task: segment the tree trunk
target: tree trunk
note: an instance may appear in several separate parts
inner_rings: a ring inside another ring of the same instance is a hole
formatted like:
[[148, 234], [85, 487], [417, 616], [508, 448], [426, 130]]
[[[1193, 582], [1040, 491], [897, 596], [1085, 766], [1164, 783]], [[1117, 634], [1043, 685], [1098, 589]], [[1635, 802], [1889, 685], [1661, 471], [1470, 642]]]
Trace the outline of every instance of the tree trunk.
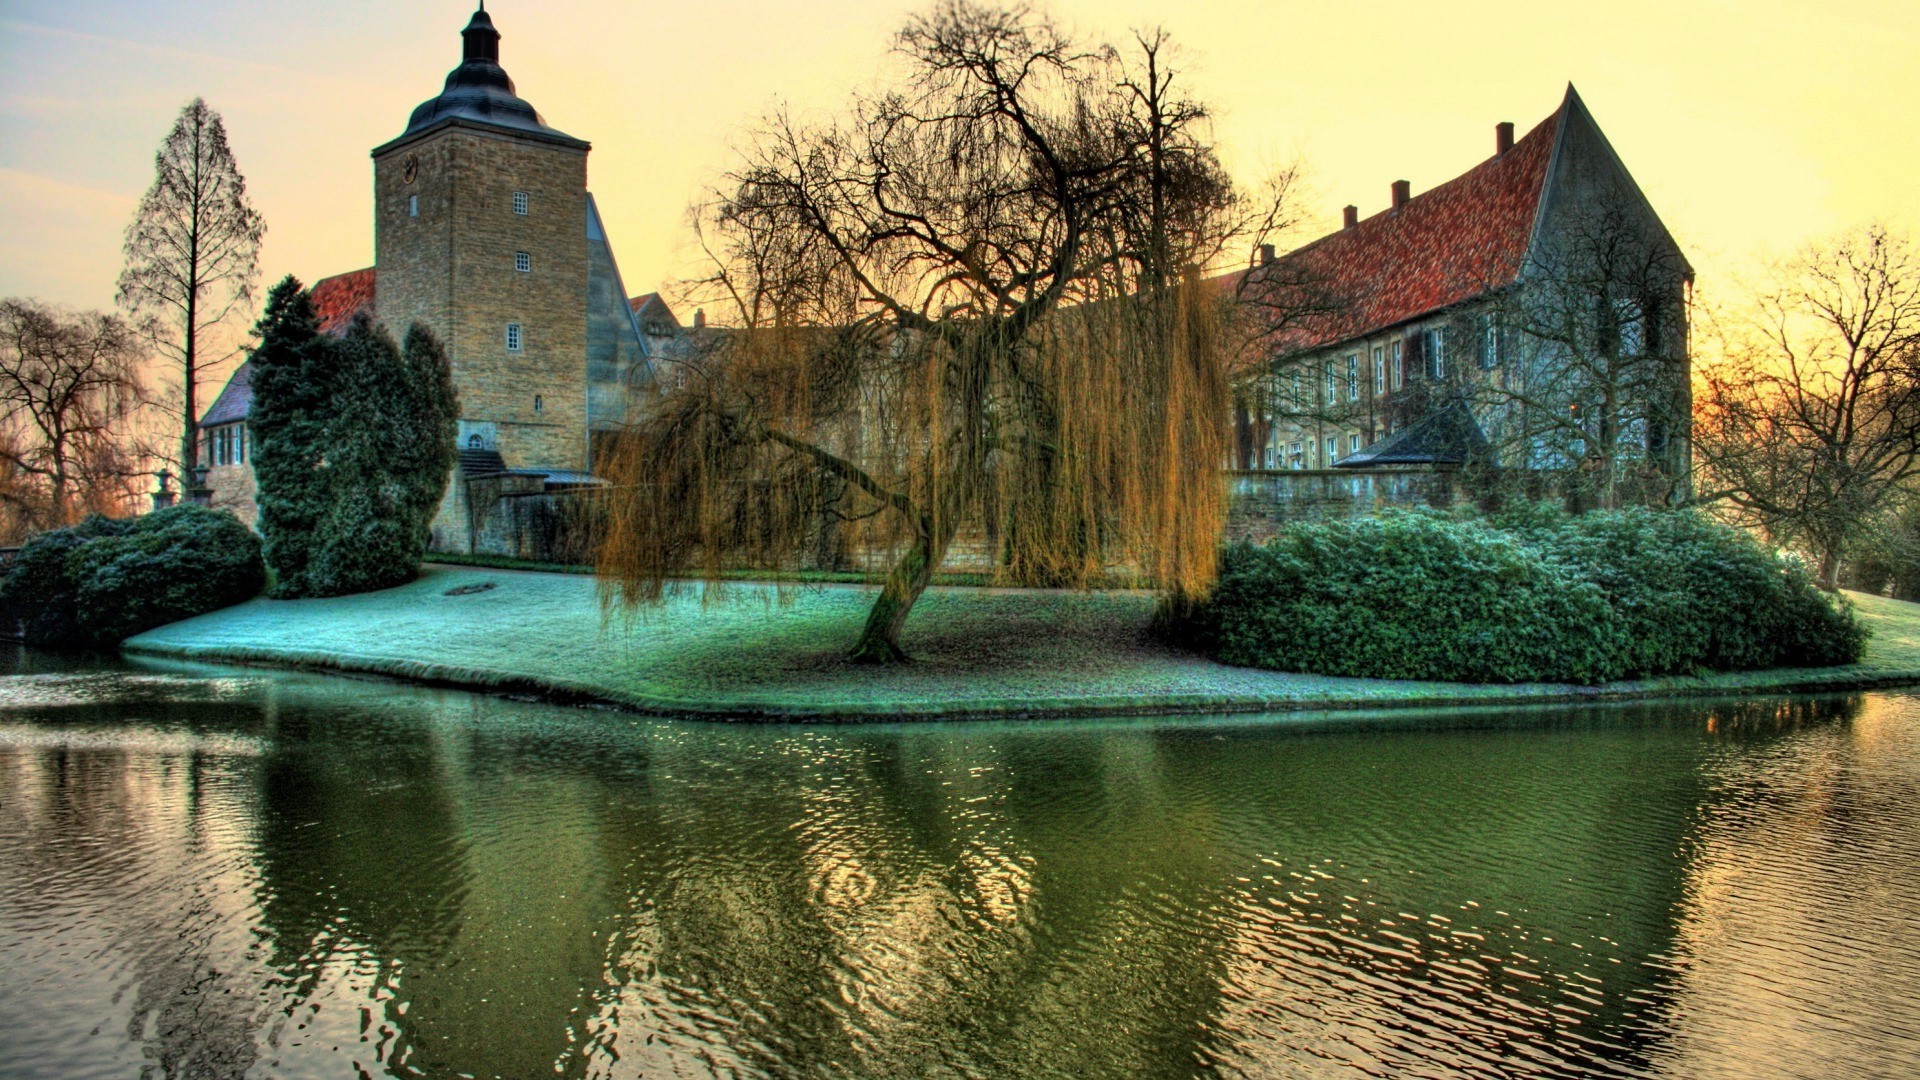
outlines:
[[1821, 589], [1830, 592], [1837, 592], [1839, 588], [1840, 554], [1837, 547], [1823, 549], [1820, 553], [1820, 560], [1818, 570], [1818, 584]]
[[921, 528], [906, 553], [891, 573], [870, 613], [861, 637], [849, 657], [856, 664], [892, 664], [909, 660], [898, 641], [905, 621], [942, 561], [952, 538], [952, 528], [942, 527], [937, 536], [932, 528]]

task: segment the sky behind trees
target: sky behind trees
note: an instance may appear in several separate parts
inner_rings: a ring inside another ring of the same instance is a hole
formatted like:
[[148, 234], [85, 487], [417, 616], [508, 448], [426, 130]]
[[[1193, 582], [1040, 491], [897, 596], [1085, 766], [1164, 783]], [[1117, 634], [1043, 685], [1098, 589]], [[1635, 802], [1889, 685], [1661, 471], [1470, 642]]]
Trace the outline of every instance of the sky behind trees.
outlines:
[[[1224, 160], [1244, 182], [1297, 157], [1307, 162], [1314, 221], [1300, 240], [1334, 227], [1349, 201], [1370, 215], [1387, 205], [1391, 180], [1409, 179], [1416, 195], [1492, 154], [1495, 122], [1513, 120], [1522, 133], [1552, 111], [1571, 80], [1714, 293], [1754, 268], [1754, 258], [1874, 217], [1911, 228], [1920, 144], [1920, 10], [1907, 0], [1619, 0], [1578, 7], [1514, 0], [1438, 5], [1412, 0], [1378, 2], [1059, 0], [1050, 7], [1068, 27], [1111, 38], [1159, 22], [1183, 48], [1194, 92], [1217, 107]], [[235, 152], [269, 228], [262, 261], [267, 283], [290, 271], [309, 281], [372, 263], [370, 148], [393, 137], [454, 65], [471, 0], [306, 0], [0, 0], [0, 292], [86, 307], [110, 306], [124, 228], [152, 174], [152, 155], [180, 107], [198, 93], [225, 116]], [[573, 0], [493, 0], [507, 71], [552, 125], [595, 144], [589, 175], [631, 292], [644, 292], [699, 269], [684, 212], [727, 163], [739, 133], [774, 104], [831, 110], [850, 86], [879, 77], [889, 36], [919, 4], [905, 0], [847, 0], [829, 5], [713, 0], [699, 4]]]

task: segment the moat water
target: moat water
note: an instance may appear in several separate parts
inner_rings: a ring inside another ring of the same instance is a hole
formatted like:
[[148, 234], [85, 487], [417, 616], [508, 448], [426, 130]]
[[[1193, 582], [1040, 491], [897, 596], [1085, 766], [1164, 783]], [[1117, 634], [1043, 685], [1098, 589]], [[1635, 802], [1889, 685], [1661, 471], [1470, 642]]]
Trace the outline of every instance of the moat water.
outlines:
[[1920, 696], [1896, 693], [1766, 702], [1406, 715], [1363, 731], [1260, 719], [808, 727], [686, 723], [313, 675], [102, 662], [91, 670], [24, 655], [0, 685], [0, 1076], [13, 1077], [711, 1076], [1920, 1076]]

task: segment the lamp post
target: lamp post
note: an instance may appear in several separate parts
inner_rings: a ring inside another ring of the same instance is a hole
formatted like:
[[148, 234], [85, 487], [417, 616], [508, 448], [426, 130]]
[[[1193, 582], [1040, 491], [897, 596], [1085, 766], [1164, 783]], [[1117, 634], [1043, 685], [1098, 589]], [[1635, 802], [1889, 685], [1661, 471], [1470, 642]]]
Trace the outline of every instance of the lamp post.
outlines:
[[205, 506], [211, 506], [213, 492], [206, 484], [209, 468], [200, 464], [190, 470], [192, 485], [187, 494], [190, 501], [196, 505]]
[[158, 485], [157, 490], [151, 493], [152, 509], [156, 511], [168, 508], [174, 505], [176, 498], [176, 494], [170, 487], [171, 475], [170, 471], [162, 469], [155, 473]]

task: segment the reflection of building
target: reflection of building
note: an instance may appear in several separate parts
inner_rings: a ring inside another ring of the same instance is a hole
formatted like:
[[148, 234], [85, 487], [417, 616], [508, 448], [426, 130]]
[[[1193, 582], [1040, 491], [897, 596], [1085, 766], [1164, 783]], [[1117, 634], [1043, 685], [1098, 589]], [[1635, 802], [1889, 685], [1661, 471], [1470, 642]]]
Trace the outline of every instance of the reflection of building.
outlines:
[[[1248, 272], [1248, 294], [1291, 311], [1317, 311], [1277, 329], [1265, 342], [1271, 353], [1243, 388], [1231, 465], [1244, 471], [1456, 466], [1477, 460], [1523, 468], [1559, 468], [1589, 457], [1602, 437], [1683, 482], [1688, 468], [1685, 303], [1693, 271], [1571, 86], [1559, 109], [1516, 142], [1512, 124], [1498, 125], [1495, 155], [1453, 180], [1415, 197], [1405, 180], [1393, 184], [1391, 208], [1364, 220], [1349, 205], [1342, 229]], [[1623, 397], [1632, 399], [1615, 414], [1597, 419], [1597, 403]], [[1568, 418], [1592, 418], [1584, 430]]]
[[[501, 36], [482, 9], [463, 31], [464, 55], [440, 94], [417, 107], [400, 136], [374, 149], [376, 266], [316, 282], [313, 297], [329, 331], [342, 332], [355, 314], [366, 309], [399, 338], [416, 321], [435, 331], [448, 349], [460, 402], [460, 466], [433, 529], [436, 549], [471, 551], [478, 522], [469, 507], [496, 505], [501, 494], [539, 494], [597, 483], [591, 476], [593, 434], [623, 419], [628, 385], [650, 379], [649, 359], [680, 327], [657, 296], [629, 301], [587, 181], [588, 143], [554, 129], [521, 97], [499, 62]], [[203, 451], [218, 504], [232, 505], [251, 521], [252, 488], [244, 423], [250, 399], [249, 372], [243, 364], [204, 418]], [[655, 329], [643, 333], [638, 312], [649, 298], [645, 316]]]

